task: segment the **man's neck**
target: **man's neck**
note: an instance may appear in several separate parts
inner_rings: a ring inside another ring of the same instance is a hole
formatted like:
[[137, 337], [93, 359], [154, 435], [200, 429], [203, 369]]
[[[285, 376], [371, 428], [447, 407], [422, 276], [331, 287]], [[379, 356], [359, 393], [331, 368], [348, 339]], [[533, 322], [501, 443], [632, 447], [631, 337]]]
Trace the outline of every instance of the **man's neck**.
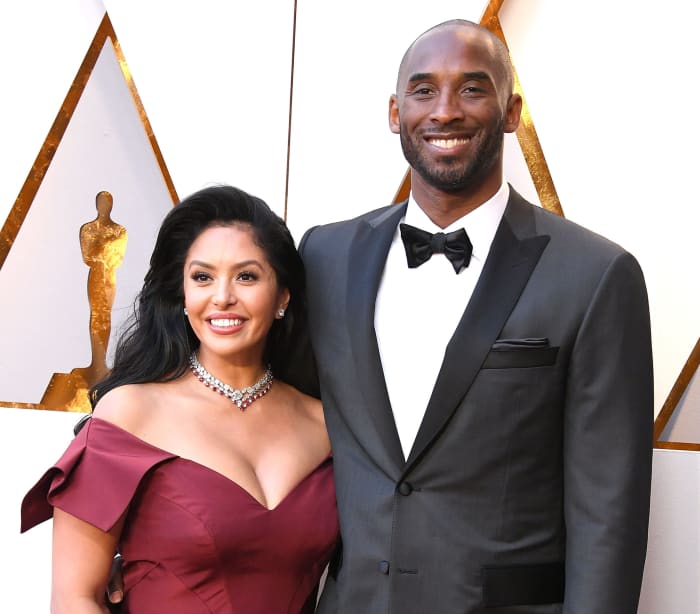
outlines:
[[413, 172], [411, 189], [413, 197], [418, 205], [430, 219], [434, 223], [441, 228], [446, 228], [456, 220], [466, 215], [486, 202], [497, 193], [502, 183], [502, 178], [500, 177], [479, 186], [475, 189], [471, 188], [456, 192], [445, 192], [425, 183]]

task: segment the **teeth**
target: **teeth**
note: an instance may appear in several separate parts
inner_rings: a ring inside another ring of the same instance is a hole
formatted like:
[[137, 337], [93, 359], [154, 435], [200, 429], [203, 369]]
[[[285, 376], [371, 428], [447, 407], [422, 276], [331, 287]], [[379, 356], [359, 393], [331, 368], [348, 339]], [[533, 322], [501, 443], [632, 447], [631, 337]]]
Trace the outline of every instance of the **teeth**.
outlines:
[[217, 327], [226, 327], [239, 326], [243, 323], [241, 319], [226, 319], [223, 318], [219, 319], [210, 319], [211, 324]]
[[431, 144], [437, 146], [437, 147], [446, 149], [458, 146], [459, 145], [463, 145], [469, 142], [469, 139], [463, 138], [455, 138], [451, 139], [430, 139]]

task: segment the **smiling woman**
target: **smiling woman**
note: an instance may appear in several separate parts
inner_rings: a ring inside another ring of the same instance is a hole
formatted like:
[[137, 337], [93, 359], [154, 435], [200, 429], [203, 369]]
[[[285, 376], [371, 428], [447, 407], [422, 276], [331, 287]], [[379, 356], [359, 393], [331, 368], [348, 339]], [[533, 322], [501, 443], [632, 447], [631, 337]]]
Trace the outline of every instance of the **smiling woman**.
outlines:
[[202, 359], [213, 362], [219, 359], [254, 365], [262, 363], [268, 333], [280, 310], [287, 310], [290, 298], [289, 289], [278, 284], [275, 272], [264, 251], [255, 241], [251, 228], [246, 225], [208, 227], [195, 240], [188, 253], [184, 270], [184, 302], [190, 324], [199, 340]]
[[264, 202], [233, 187], [219, 186], [197, 192], [175, 207], [162, 223], [131, 326], [119, 342], [112, 372], [91, 391], [95, 413], [64, 454], [25, 497], [22, 509], [23, 531], [54, 515], [52, 612], [102, 612], [104, 588], [115, 551], [124, 556], [124, 611], [213, 612], [312, 612], [319, 579], [336, 546], [338, 528], [329, 444], [320, 402], [287, 383], [293, 367], [313, 364], [291, 358], [302, 348], [306, 325], [303, 266], [285, 224]]

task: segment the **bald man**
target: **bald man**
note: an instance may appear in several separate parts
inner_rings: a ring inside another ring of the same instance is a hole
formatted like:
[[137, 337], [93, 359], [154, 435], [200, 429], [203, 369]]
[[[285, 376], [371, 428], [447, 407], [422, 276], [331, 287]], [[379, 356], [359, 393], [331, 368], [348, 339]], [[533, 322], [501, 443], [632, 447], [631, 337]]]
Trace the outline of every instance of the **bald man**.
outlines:
[[525, 201], [503, 178], [503, 138], [518, 127], [522, 102], [515, 91], [507, 48], [488, 30], [468, 21], [449, 21], [424, 32], [405, 53], [389, 108], [389, 122], [411, 167], [412, 191], [407, 203], [375, 210], [356, 219], [311, 229], [299, 245], [308, 271], [311, 332], [333, 452], [343, 547], [331, 569], [318, 610], [323, 614], [462, 614], [482, 612], [510, 614], [631, 614], [636, 613], [646, 549], [652, 442], [652, 368], [648, 304], [642, 272], [634, 258], [618, 245]]

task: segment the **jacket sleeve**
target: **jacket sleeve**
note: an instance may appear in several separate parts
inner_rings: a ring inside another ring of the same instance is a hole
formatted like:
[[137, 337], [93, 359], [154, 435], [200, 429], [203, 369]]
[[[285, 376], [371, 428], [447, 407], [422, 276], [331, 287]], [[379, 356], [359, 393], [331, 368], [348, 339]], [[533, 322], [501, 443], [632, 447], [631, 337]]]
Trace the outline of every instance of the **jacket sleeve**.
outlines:
[[623, 253], [612, 260], [602, 277], [585, 314], [574, 345], [567, 385], [564, 421], [564, 510], [567, 538], [564, 614], [636, 614], [647, 544], [653, 438], [653, 376], [648, 302], [642, 272], [632, 255]]

